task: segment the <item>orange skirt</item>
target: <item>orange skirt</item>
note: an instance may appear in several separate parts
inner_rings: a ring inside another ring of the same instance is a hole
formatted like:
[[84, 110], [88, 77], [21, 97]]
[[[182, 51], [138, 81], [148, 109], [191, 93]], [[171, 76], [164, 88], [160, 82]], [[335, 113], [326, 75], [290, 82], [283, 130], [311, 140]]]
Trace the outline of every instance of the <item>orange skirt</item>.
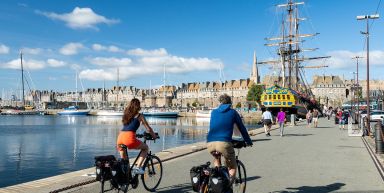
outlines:
[[133, 131], [121, 131], [117, 139], [117, 148], [120, 152], [123, 149], [118, 146], [119, 144], [123, 144], [127, 146], [129, 150], [130, 149], [137, 149], [137, 148], [142, 142], [136, 138], [136, 133]]

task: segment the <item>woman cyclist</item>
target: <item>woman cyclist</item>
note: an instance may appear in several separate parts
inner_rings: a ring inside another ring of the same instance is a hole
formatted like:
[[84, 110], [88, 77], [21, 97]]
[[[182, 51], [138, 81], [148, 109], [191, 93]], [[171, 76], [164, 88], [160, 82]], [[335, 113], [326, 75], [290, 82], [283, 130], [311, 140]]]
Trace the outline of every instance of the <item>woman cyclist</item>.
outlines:
[[[228, 168], [231, 182], [232, 184], [235, 178], [237, 165], [235, 156], [235, 152], [233, 146], [231, 142], [235, 124], [238, 127], [243, 138], [249, 147], [253, 144], [240, 116], [237, 111], [231, 108], [232, 103], [230, 97], [226, 94], [219, 96], [220, 105], [218, 108], [213, 110], [211, 114], [210, 125], [207, 137], [207, 148], [210, 154], [211, 153], [216, 151], [221, 153], [225, 160], [226, 165]], [[220, 166], [221, 164], [219, 159], [214, 158], [214, 166]]]
[[117, 147], [119, 151], [121, 158], [127, 159], [127, 155], [125, 153], [119, 146], [119, 144], [124, 144], [130, 149], [140, 149], [141, 151], [137, 164], [134, 168], [138, 174], [143, 174], [144, 172], [142, 169], [142, 163], [148, 152], [148, 146], [144, 143], [136, 138], [136, 132], [140, 125], [140, 123], [144, 125], [148, 133], [155, 139], [157, 137], [142, 114], [139, 113], [140, 109], [141, 109], [140, 105], [140, 101], [135, 98], [130, 101], [129, 105], [125, 108], [124, 113], [122, 119], [123, 127], [117, 139]]

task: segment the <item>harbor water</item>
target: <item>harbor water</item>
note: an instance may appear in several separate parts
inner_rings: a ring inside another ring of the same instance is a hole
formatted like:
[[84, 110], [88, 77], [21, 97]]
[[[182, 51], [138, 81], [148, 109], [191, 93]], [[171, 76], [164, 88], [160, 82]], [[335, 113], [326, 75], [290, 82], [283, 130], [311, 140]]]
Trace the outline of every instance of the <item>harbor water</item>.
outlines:
[[[104, 155], [118, 155], [116, 148], [116, 139], [122, 126], [120, 117], [82, 116], [42, 116], [38, 115], [14, 116], [1, 115], [0, 120], [0, 187], [8, 186], [78, 170], [93, 167], [95, 156]], [[147, 117], [148, 122], [155, 131], [159, 133], [160, 139], [155, 142], [150, 142], [150, 149], [154, 152], [158, 152], [170, 148], [205, 140], [209, 122], [208, 118], [181, 117], [172, 119]], [[256, 127], [256, 121], [246, 121], [247, 128]], [[132, 157], [137, 155], [138, 151], [130, 151], [128, 156]], [[139, 132], [143, 132], [145, 130], [142, 125]]]

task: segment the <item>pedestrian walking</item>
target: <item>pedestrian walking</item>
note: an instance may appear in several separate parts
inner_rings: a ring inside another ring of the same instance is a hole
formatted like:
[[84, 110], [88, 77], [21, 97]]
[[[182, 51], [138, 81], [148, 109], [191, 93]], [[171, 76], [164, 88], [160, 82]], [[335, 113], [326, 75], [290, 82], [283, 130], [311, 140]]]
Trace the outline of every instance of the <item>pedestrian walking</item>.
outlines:
[[283, 136], [284, 128], [284, 124], [286, 120], [286, 115], [284, 111], [283, 112], [283, 108], [280, 108], [280, 111], [277, 116], [276, 121], [279, 125], [280, 133], [281, 138]]
[[332, 115], [333, 110], [332, 107], [329, 107], [327, 111], [327, 117], [329, 121], [330, 119], [330, 118]]
[[319, 111], [316, 109], [315, 108], [312, 114], [312, 119], [314, 128], [315, 128], [319, 125], [318, 124]]
[[338, 121], [339, 126], [339, 130], [344, 129], [345, 125], [345, 123], [343, 119], [343, 109], [338, 109], [336, 116], [336, 118]]
[[272, 124], [272, 115], [270, 111], [269, 112], [269, 108], [268, 107], [264, 113], [263, 111], [262, 118], [263, 122], [266, 136], [271, 136], [270, 133], [271, 128]]
[[308, 110], [307, 114], [306, 115], [307, 124], [307, 128], [309, 128], [312, 121], [312, 110]]

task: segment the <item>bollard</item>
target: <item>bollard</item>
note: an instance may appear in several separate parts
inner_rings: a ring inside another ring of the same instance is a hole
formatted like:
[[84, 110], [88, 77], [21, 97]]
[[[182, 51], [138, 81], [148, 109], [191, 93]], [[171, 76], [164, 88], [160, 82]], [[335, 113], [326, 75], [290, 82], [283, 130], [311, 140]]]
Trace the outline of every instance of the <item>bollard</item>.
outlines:
[[295, 114], [291, 114], [291, 118], [290, 116], [291, 120], [291, 126], [294, 126], [295, 124]]
[[384, 146], [382, 134], [382, 126], [380, 121], [378, 121], [375, 126], [375, 136], [376, 152], [378, 154], [383, 154], [384, 152], [383, 150]]

